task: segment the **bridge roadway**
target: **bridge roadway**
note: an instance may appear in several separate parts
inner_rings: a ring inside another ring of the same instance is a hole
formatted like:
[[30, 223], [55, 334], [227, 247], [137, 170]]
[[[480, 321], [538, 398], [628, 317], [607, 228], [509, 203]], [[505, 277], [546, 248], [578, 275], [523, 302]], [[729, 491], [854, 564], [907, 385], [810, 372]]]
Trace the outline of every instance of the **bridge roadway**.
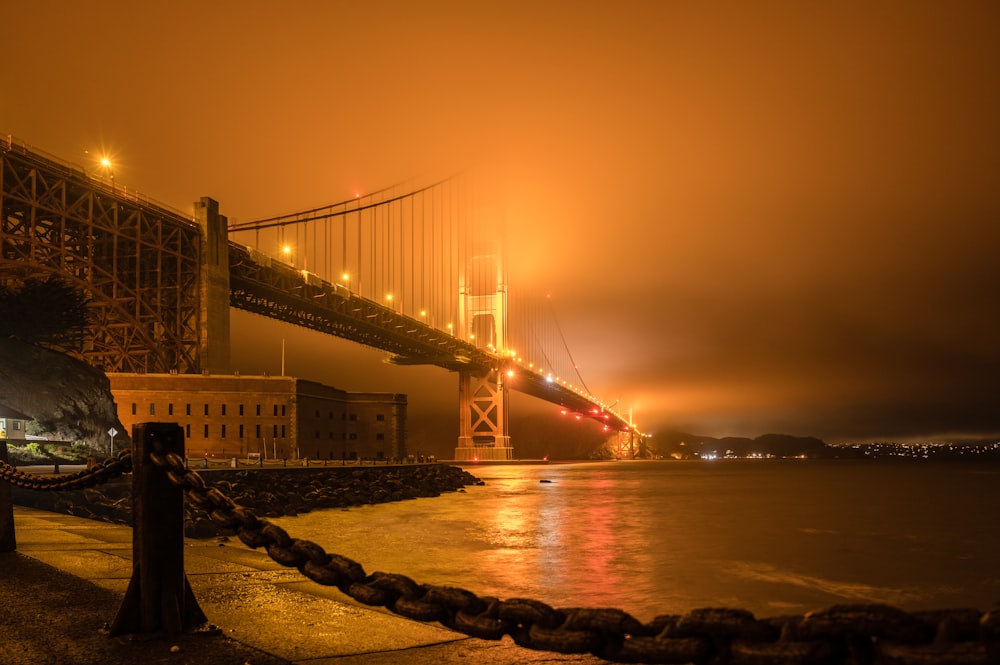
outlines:
[[526, 368], [515, 360], [499, 356], [374, 301], [358, 296], [342, 285], [332, 284], [305, 270], [299, 270], [238, 243], [230, 242], [229, 251], [231, 306], [299, 326], [350, 340], [391, 354], [390, 361], [399, 365], [430, 364], [453, 371], [470, 370], [484, 374], [495, 369], [500, 372], [507, 387], [556, 404], [567, 410], [603, 422], [611, 429], [625, 431], [630, 428], [627, 419], [591, 398], [539, 372]]

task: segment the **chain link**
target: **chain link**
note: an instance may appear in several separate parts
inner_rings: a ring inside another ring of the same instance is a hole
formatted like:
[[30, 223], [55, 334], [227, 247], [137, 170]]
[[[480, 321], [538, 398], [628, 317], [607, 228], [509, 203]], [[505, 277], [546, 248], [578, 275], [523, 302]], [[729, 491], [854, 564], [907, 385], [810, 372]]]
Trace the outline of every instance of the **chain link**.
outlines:
[[132, 463], [131, 450], [127, 449], [120, 452], [114, 457], [75, 473], [57, 476], [45, 476], [21, 471], [6, 462], [0, 461], [0, 481], [6, 481], [15, 486], [32, 490], [47, 491], [64, 491], [87, 488], [112, 480], [132, 471]]
[[341, 555], [327, 553], [319, 544], [291, 537], [284, 529], [238, 505], [217, 489], [211, 487], [176, 454], [150, 454], [154, 464], [165, 469], [172, 482], [182, 487], [191, 502], [206, 511], [217, 524], [235, 530], [241, 542], [254, 549], [263, 547], [276, 563], [295, 568], [316, 583], [335, 587], [348, 596], [367, 605], [383, 607], [399, 615], [423, 622], [435, 621], [451, 629], [476, 638], [497, 640], [508, 634], [521, 647], [570, 654], [592, 654], [610, 661], [628, 663], [853, 663], [1000, 664], [1000, 611], [948, 610], [908, 613], [885, 604], [841, 605], [799, 616], [758, 619], [747, 611], [735, 609], [698, 609], [682, 615], [662, 615], [645, 624], [619, 609], [555, 608], [536, 600], [481, 597], [462, 588], [421, 584], [403, 575], [378, 572], [367, 574], [359, 563]]

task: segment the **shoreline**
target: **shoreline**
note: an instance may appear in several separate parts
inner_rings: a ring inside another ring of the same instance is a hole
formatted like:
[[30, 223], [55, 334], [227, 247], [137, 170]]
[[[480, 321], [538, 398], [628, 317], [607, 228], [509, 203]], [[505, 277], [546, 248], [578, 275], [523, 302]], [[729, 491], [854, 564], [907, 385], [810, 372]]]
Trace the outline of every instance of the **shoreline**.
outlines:
[[[444, 493], [464, 491], [465, 487], [484, 483], [459, 465], [433, 464], [399, 466], [258, 468], [252, 467], [210, 469], [204, 476], [206, 484], [222, 492], [237, 504], [249, 509], [262, 518], [294, 516], [314, 510], [394, 502], [424, 497], [437, 497]], [[132, 521], [132, 484], [126, 477], [120, 477], [92, 487], [60, 492], [41, 492], [18, 487], [12, 488], [13, 502], [18, 505], [121, 525], [130, 525]], [[217, 525], [206, 512], [185, 501], [184, 533], [186, 537], [201, 539], [235, 535], [232, 530]]]

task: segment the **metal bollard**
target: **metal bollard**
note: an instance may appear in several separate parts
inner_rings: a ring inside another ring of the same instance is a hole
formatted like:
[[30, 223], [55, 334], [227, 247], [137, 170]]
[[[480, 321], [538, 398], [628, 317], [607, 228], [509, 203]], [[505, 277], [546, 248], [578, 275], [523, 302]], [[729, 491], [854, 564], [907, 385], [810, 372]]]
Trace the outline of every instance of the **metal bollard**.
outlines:
[[109, 631], [110, 635], [163, 633], [173, 636], [205, 624], [207, 619], [194, 596], [184, 572], [183, 490], [171, 482], [165, 471], [152, 462], [150, 453], [184, 455], [184, 432], [176, 423], [138, 423], [133, 428], [132, 480], [133, 532], [133, 572], [122, 603]]
[[[0, 552], [8, 552], [16, 550], [16, 546], [11, 485], [7, 482], [0, 481]], [[8, 453], [6, 441], [0, 440], [0, 461], [8, 463]]]

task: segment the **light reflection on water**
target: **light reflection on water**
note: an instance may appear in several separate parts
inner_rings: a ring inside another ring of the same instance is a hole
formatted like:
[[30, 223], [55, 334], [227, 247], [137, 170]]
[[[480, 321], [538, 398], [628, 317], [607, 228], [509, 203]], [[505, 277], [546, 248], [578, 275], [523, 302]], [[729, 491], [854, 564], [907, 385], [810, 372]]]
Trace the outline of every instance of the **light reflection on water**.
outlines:
[[401, 573], [423, 583], [458, 586], [482, 595], [534, 598], [557, 606], [618, 607], [646, 621], [659, 614], [712, 606], [746, 608], [761, 616], [802, 612], [843, 602], [885, 602], [909, 609], [969, 606], [986, 609], [1000, 598], [1000, 571], [994, 567], [994, 552], [1000, 548], [1000, 534], [993, 518], [1000, 510], [999, 469], [956, 464], [880, 464], [869, 462], [735, 461], [731, 462], [638, 462], [479, 466], [468, 469], [487, 484], [431, 499], [327, 511], [276, 520], [294, 536], [316, 541], [328, 550], [358, 560], [367, 570]]

